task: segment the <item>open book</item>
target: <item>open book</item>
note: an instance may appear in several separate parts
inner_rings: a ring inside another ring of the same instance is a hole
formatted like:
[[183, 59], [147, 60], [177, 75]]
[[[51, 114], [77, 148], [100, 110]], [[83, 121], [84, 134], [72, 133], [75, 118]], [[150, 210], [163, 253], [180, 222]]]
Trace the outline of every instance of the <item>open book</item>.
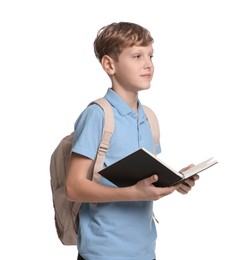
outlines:
[[136, 151], [100, 171], [99, 174], [100, 174], [114, 184], [119, 187], [125, 187], [133, 185], [137, 183], [137, 182], [154, 174], [158, 174], [158, 181], [154, 183], [155, 186], [160, 187], [172, 186], [214, 165], [218, 162], [212, 157], [198, 164], [187, 170], [182, 173], [174, 170], [144, 148], [141, 148]]

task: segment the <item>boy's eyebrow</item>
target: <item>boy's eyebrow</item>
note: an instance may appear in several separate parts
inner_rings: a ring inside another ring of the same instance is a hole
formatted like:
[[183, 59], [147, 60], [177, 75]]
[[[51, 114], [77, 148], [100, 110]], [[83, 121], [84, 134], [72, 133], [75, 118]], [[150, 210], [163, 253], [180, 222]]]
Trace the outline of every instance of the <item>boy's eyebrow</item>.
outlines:
[[133, 48], [137, 49], [141, 49], [141, 50], [145, 49], [149, 47], [150, 49], [150, 51], [154, 51], [154, 48], [149, 46], [143, 46], [133, 45], [132, 47], [128, 47], [129, 49], [133, 49]]

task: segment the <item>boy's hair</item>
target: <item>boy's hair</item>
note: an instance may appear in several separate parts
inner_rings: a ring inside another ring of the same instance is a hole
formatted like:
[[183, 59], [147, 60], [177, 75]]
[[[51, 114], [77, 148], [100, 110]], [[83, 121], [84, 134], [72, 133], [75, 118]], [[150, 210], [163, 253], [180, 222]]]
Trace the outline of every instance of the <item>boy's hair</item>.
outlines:
[[101, 62], [103, 56], [108, 55], [115, 60], [118, 61], [118, 57], [124, 48], [131, 47], [135, 45], [138, 46], [147, 46], [153, 43], [153, 39], [149, 31], [145, 28], [137, 24], [128, 22], [120, 22], [118, 23], [113, 23], [103, 27], [98, 31], [97, 36], [94, 42], [94, 51], [97, 59]]

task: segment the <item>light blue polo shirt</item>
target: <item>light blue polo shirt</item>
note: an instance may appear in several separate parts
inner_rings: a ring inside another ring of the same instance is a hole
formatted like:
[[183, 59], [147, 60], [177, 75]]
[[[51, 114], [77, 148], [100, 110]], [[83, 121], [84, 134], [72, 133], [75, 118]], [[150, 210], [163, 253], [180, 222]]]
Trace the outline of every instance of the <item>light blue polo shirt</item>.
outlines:
[[[144, 201], [130, 202], [126, 201], [124, 202], [102, 203], [94, 205], [87, 203], [83, 203], [80, 212], [80, 222], [78, 240], [78, 250], [80, 255], [84, 258], [90, 260], [150, 260], [155, 259], [156, 228], [153, 218], [153, 201]], [[136, 114], [112, 89], [108, 89], [105, 98], [109, 101], [112, 106], [115, 120], [115, 128], [105, 160], [104, 168], [141, 147], [145, 148], [154, 153], [154, 142], [148, 122], [140, 101], [138, 103], [138, 119]], [[104, 119], [103, 111], [98, 105], [94, 104], [84, 110], [75, 123], [75, 132], [72, 151], [76, 153], [81, 154], [94, 160], [99, 145], [103, 127]], [[104, 178], [101, 178], [101, 184], [106, 185], [114, 185]], [[157, 149], [157, 154], [161, 150], [159, 145]]]

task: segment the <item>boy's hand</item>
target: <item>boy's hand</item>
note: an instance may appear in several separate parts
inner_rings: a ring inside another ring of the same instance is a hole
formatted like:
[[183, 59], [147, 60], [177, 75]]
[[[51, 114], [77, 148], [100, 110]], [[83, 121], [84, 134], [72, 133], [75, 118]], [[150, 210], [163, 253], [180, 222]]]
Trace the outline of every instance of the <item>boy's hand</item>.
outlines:
[[[168, 187], [158, 187], [154, 186], [154, 183], [158, 180], [158, 176], [154, 174], [150, 177], [142, 180], [137, 183], [133, 187], [137, 193], [137, 200], [157, 200], [172, 193], [176, 190], [180, 193], [183, 194], [187, 194], [192, 188], [195, 184], [195, 181], [199, 179], [199, 175], [195, 174], [197, 175], [192, 176], [181, 183], [174, 186]], [[180, 170], [180, 172], [186, 171], [188, 169], [194, 166], [194, 164], [190, 164], [190, 165]]]
[[[195, 181], [199, 179], [199, 175], [195, 174], [178, 185], [177, 191], [182, 194], [187, 194], [192, 188], [195, 185]], [[180, 170], [180, 172], [183, 172], [190, 168], [194, 166], [194, 164], [190, 164], [190, 165]]]
[[158, 176], [154, 174], [150, 177], [143, 179], [133, 186], [136, 190], [138, 195], [138, 199], [141, 200], [157, 200], [165, 196], [170, 194], [176, 190], [178, 189], [178, 185], [170, 187], [157, 187], [153, 185], [158, 179]]

